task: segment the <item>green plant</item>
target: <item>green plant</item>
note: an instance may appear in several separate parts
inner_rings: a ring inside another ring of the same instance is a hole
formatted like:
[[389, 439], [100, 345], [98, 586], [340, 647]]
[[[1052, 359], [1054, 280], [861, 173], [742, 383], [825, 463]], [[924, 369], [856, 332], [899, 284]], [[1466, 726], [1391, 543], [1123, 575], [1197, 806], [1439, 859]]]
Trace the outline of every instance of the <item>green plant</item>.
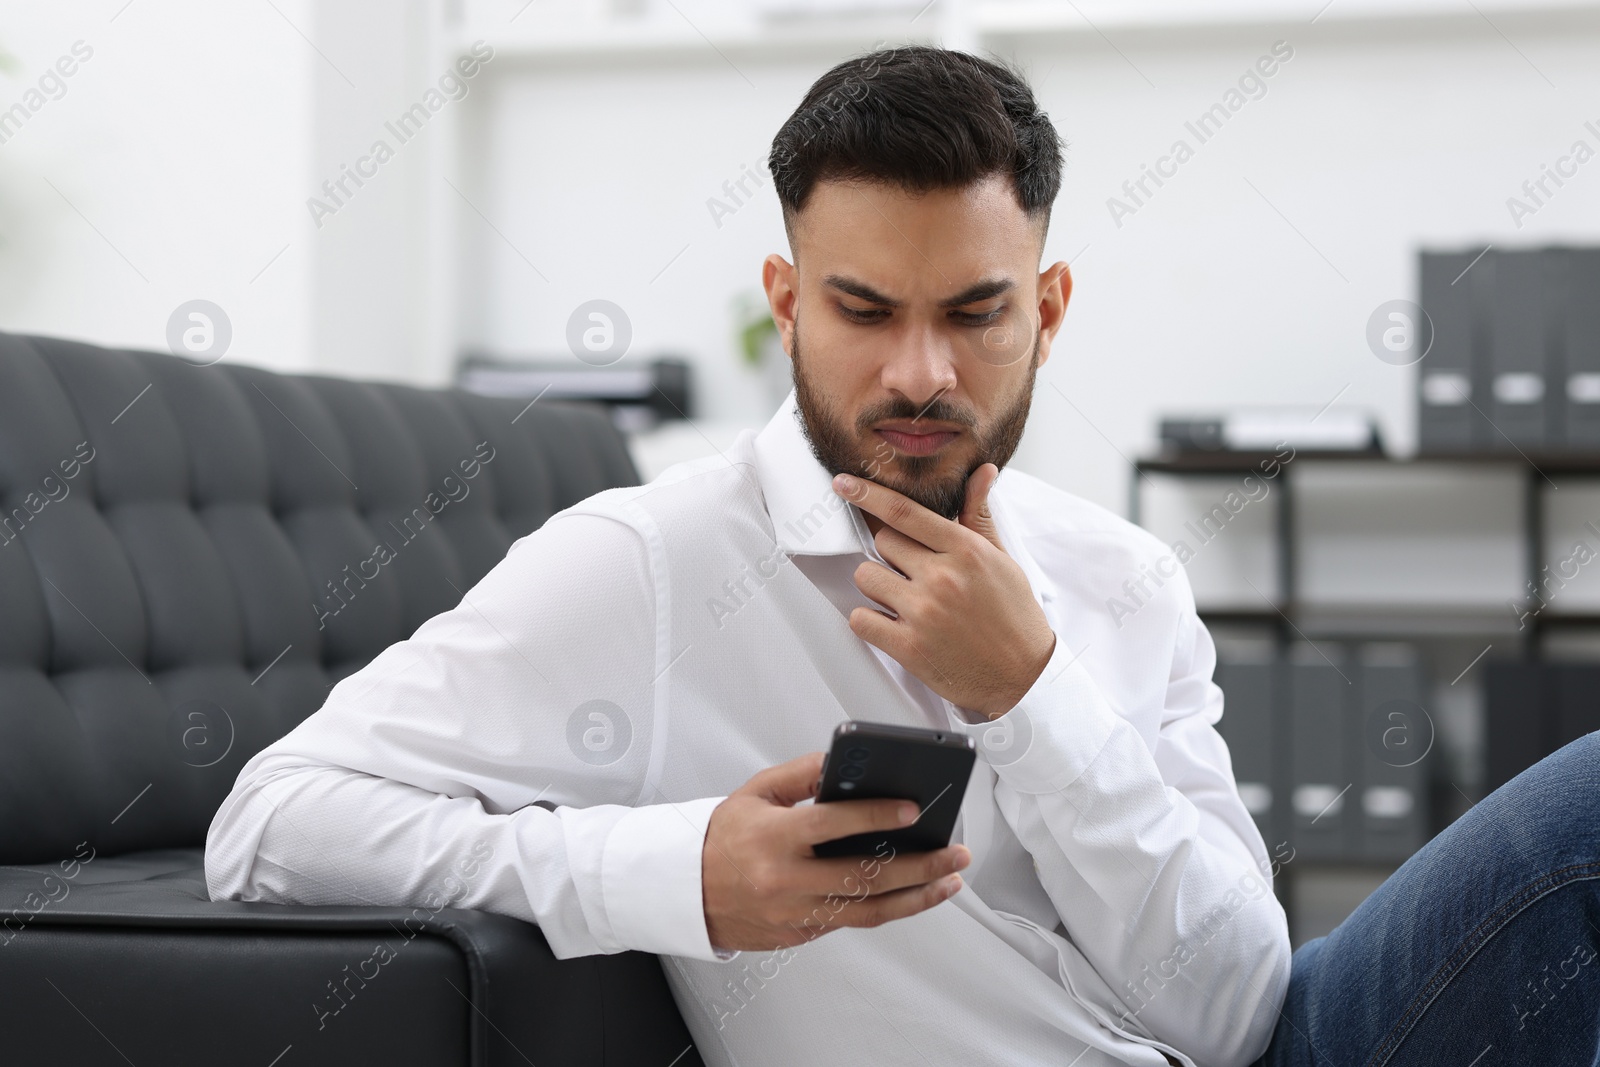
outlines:
[[735, 301], [735, 325], [739, 349], [745, 362], [752, 367], [760, 367], [768, 337], [777, 337], [777, 328], [765, 299], [746, 292]]

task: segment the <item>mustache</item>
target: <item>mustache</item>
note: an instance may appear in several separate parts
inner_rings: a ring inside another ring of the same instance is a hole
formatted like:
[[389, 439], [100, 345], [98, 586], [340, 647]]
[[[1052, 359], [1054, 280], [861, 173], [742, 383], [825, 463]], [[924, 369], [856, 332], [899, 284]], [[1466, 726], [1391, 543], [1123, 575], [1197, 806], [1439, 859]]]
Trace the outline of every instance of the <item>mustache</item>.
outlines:
[[865, 434], [878, 422], [890, 419], [912, 420], [925, 419], [936, 422], [952, 423], [969, 430], [978, 426], [978, 419], [971, 411], [944, 400], [941, 395], [926, 405], [918, 405], [902, 395], [887, 399], [866, 409], [858, 416], [857, 425], [858, 432]]

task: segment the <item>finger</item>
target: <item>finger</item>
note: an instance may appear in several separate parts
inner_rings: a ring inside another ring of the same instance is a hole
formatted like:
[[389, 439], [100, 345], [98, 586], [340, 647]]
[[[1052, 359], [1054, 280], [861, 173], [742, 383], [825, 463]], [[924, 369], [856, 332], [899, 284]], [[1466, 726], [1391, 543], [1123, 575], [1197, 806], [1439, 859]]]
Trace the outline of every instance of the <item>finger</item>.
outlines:
[[964, 504], [958, 521], [961, 525], [978, 533], [1004, 552], [988, 503], [988, 495], [999, 475], [999, 469], [994, 463], [983, 463], [967, 479]]
[[824, 752], [813, 752], [758, 772], [735, 792], [756, 795], [774, 804], [788, 807], [814, 796], [824, 759]]
[[846, 474], [839, 474], [834, 477], [833, 487], [842, 497], [934, 551], [947, 551], [957, 543], [955, 524], [896, 491], [880, 484]]
[[959, 874], [952, 874], [931, 883], [902, 889], [853, 902], [833, 917], [833, 925], [847, 927], [871, 927], [920, 913], [945, 901], [961, 889], [963, 881]]
[[897, 570], [910, 577], [915, 577], [923, 562], [934, 554], [929, 547], [886, 524], [874, 537], [874, 543], [880, 555]]
[[883, 651], [902, 664], [906, 662], [902, 657], [902, 635], [898, 628], [899, 622], [874, 609], [866, 607], [855, 607], [848, 617], [848, 624], [855, 635]]
[[860, 833], [896, 829], [913, 823], [920, 813], [915, 802], [908, 800], [884, 799], [864, 799], [817, 803], [794, 813], [794, 831], [801, 842], [810, 845]]
[[895, 853], [884, 859], [873, 856], [804, 859], [793, 884], [799, 890], [819, 896], [831, 894], [859, 899], [928, 883], [946, 875], [965, 869], [971, 863], [971, 851], [964, 845], [957, 844], [926, 853]]
[[897, 602], [909, 589], [909, 579], [898, 574], [881, 564], [870, 560], [858, 565], [852, 576], [856, 586], [866, 596], [898, 615], [900, 611]]
[[944, 696], [957, 688], [953, 680], [916, 642], [910, 624], [902, 619], [892, 619], [880, 612], [866, 607], [856, 607], [849, 616], [848, 624], [855, 635], [884, 652], [903, 666], [916, 677]]

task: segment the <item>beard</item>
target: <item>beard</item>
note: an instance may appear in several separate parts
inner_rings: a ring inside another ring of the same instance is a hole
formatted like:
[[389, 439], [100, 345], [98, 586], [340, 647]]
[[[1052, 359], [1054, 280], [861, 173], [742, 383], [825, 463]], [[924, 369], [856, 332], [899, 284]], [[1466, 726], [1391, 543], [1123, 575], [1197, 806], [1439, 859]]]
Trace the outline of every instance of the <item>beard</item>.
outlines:
[[[948, 520], [956, 520], [965, 504], [967, 478], [981, 465], [990, 461], [1003, 471], [1020, 442], [1029, 412], [1038, 363], [1037, 336], [1028, 359], [1028, 374], [1017, 397], [983, 426], [972, 411], [945, 401], [942, 395], [921, 408], [900, 394], [864, 409], [851, 427], [838, 415], [812, 379], [802, 358], [796, 315], [791, 355], [797, 410], [814, 456], [830, 475], [849, 473], [891, 488]], [[895, 453], [882, 438], [870, 448], [874, 424], [887, 419], [922, 419], [957, 424], [975, 445], [966, 461], [951, 468], [952, 458], [948, 453], [920, 456]]]

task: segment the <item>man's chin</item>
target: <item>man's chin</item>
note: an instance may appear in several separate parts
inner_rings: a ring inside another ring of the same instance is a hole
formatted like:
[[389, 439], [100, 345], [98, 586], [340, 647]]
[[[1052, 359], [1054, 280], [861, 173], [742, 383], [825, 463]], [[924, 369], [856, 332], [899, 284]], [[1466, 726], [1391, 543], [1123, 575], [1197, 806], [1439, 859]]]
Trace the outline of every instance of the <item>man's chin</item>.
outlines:
[[956, 518], [964, 501], [966, 474], [965, 468], [953, 457], [937, 456], [915, 457], [898, 456], [888, 463], [869, 462], [862, 467], [869, 479], [899, 493], [947, 518]]

